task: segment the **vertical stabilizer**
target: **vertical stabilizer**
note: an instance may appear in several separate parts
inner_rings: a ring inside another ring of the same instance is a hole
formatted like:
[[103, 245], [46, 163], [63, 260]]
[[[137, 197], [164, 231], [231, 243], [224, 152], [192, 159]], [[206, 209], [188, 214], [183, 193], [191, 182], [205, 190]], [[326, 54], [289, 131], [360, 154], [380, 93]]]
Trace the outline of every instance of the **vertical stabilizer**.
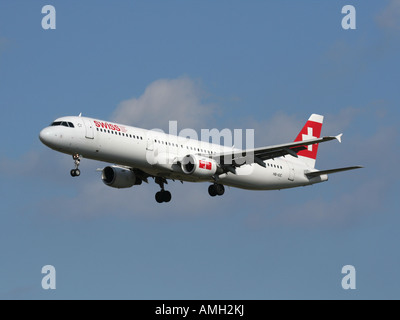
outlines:
[[[296, 138], [294, 142], [300, 141], [304, 141], [312, 139], [321, 137], [321, 132], [323, 121], [323, 116], [316, 114], [312, 114]], [[316, 161], [318, 149], [318, 144], [315, 144], [306, 146], [307, 149], [302, 151], [298, 152], [298, 158], [301, 162], [305, 163], [308, 168], [314, 168]]]

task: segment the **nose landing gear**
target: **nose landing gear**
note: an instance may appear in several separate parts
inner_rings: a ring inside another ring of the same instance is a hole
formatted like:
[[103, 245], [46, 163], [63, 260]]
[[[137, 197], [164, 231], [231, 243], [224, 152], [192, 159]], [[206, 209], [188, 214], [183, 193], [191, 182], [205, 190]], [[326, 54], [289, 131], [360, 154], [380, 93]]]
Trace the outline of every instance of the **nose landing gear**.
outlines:
[[71, 176], [74, 177], [80, 176], [80, 170], [78, 169], [80, 162], [81, 159], [80, 158], [79, 154], [74, 154], [73, 156], [75, 167], [75, 169], [72, 169], [70, 172]]

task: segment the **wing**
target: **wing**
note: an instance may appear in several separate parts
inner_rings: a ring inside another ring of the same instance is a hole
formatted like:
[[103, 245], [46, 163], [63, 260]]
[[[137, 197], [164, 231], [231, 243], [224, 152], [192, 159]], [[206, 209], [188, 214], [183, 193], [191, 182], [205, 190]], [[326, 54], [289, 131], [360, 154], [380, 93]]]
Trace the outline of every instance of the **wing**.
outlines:
[[305, 150], [307, 146], [337, 139], [340, 143], [342, 134], [336, 136], [330, 136], [295, 142], [259, 148], [242, 150], [233, 150], [230, 152], [226, 152], [214, 155], [203, 155], [214, 159], [215, 160], [228, 171], [232, 171], [236, 167], [246, 164], [256, 163], [264, 167], [266, 166], [264, 162], [266, 160], [284, 156], [286, 155], [290, 155], [297, 158], [297, 153], [302, 150]]

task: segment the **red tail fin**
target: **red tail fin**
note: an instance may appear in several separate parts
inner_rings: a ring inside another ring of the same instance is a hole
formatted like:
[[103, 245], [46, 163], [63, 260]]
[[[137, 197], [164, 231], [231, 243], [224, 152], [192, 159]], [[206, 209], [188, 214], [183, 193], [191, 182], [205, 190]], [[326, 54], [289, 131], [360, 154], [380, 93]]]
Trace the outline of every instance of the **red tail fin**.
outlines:
[[[315, 138], [320, 138], [323, 121], [323, 116], [316, 114], [312, 114], [296, 138], [294, 142], [309, 140]], [[309, 145], [306, 150], [301, 150], [303, 151], [298, 152], [299, 159], [306, 163], [307, 166], [314, 168], [317, 156], [318, 148], [318, 143], [313, 145]]]

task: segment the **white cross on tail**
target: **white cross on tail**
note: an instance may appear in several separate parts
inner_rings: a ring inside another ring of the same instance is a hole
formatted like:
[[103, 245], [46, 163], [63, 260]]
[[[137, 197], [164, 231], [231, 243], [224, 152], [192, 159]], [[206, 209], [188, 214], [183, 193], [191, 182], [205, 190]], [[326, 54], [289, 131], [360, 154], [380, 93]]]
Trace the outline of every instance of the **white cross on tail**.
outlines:
[[[317, 138], [313, 136], [313, 128], [311, 127], [307, 127], [307, 134], [302, 134], [302, 139], [304, 140], [308, 140], [310, 139]], [[312, 149], [313, 145], [308, 145], [308, 150], [311, 151], [312, 151]]]

